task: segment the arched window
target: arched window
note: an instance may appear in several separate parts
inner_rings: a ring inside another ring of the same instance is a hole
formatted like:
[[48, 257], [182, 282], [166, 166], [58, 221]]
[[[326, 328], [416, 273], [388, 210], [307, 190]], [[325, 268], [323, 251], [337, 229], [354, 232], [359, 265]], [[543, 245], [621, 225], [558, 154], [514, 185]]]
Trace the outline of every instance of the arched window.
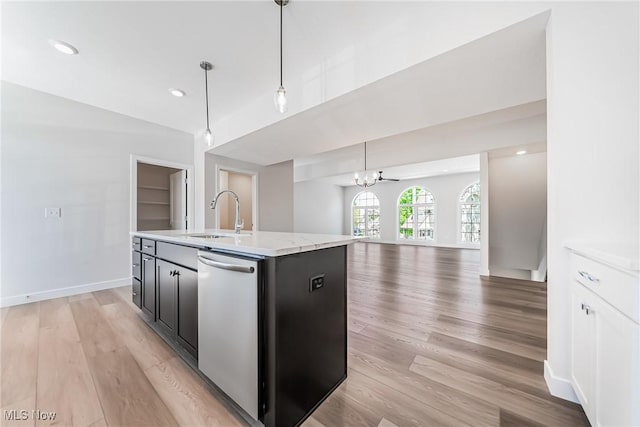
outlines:
[[459, 200], [460, 228], [460, 239], [461, 243], [480, 243], [480, 184], [477, 182], [465, 188]]
[[421, 187], [416, 186], [405, 190], [401, 195], [398, 202], [399, 216], [399, 239], [435, 240], [435, 200], [431, 192]]
[[364, 236], [376, 238], [380, 238], [380, 204], [376, 194], [366, 191], [357, 194], [354, 199], [352, 205], [352, 234], [355, 236]]

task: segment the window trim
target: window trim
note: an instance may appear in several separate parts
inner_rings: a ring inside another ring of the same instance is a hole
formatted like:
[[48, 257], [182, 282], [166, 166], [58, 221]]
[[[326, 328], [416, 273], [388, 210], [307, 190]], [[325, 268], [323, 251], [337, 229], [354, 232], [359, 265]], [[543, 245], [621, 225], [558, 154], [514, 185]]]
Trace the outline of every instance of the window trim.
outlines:
[[[437, 199], [432, 191], [425, 186], [419, 185], [413, 185], [403, 189], [399, 194], [396, 200], [395, 212], [396, 210], [395, 219], [396, 241], [401, 242], [415, 242], [432, 244], [437, 243], [437, 239], [438, 235], [437, 230], [438, 219], [437, 212]], [[434, 226], [433, 231], [433, 239], [418, 239], [414, 238], [408, 239], [401, 236], [399, 218], [400, 214], [400, 200], [403, 194], [408, 190], [414, 188], [420, 188], [431, 194], [434, 203], [420, 203], [402, 206], [411, 206], [415, 207], [428, 206], [432, 206], [433, 210], [433, 222]]]

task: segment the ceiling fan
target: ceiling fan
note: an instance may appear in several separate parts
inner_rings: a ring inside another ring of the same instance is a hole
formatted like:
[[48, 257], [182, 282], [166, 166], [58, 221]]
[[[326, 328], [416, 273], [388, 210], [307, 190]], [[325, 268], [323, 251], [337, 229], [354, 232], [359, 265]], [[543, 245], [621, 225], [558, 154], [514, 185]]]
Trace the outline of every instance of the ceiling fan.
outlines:
[[400, 181], [400, 179], [392, 178], [384, 178], [383, 175], [383, 171], [379, 171], [378, 174], [378, 181], [389, 181], [396, 182]]

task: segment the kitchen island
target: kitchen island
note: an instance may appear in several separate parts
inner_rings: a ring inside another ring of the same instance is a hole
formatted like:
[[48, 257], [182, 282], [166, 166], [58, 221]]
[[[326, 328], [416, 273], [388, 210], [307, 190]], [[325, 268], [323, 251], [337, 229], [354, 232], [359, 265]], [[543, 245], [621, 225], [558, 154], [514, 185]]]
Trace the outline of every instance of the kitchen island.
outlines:
[[262, 422], [266, 427], [299, 425], [346, 378], [347, 337], [346, 287], [347, 281], [346, 246], [357, 239], [351, 236], [266, 232], [236, 233], [218, 230], [170, 231], [132, 232], [133, 251], [132, 298], [148, 323], [179, 351], [194, 368], [241, 408], [243, 415]]

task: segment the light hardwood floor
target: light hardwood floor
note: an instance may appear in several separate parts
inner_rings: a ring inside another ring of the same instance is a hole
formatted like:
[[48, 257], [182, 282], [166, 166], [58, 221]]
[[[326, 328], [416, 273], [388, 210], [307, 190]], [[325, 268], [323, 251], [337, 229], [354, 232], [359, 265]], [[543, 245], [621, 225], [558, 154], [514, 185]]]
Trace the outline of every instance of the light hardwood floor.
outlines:
[[[359, 243], [349, 249], [349, 324], [348, 379], [304, 422], [304, 427], [331, 426], [492, 426], [589, 425], [580, 407], [549, 395], [543, 377], [543, 361], [546, 351], [546, 284], [503, 279], [479, 279], [478, 274], [478, 251]], [[126, 287], [2, 309], [1, 390], [2, 425], [120, 426], [129, 425], [237, 426], [246, 424], [137, 316], [137, 309], [129, 302], [130, 289]], [[29, 421], [8, 422], [4, 417], [4, 409], [29, 410]], [[55, 422], [33, 420], [31, 410], [56, 411]]]

